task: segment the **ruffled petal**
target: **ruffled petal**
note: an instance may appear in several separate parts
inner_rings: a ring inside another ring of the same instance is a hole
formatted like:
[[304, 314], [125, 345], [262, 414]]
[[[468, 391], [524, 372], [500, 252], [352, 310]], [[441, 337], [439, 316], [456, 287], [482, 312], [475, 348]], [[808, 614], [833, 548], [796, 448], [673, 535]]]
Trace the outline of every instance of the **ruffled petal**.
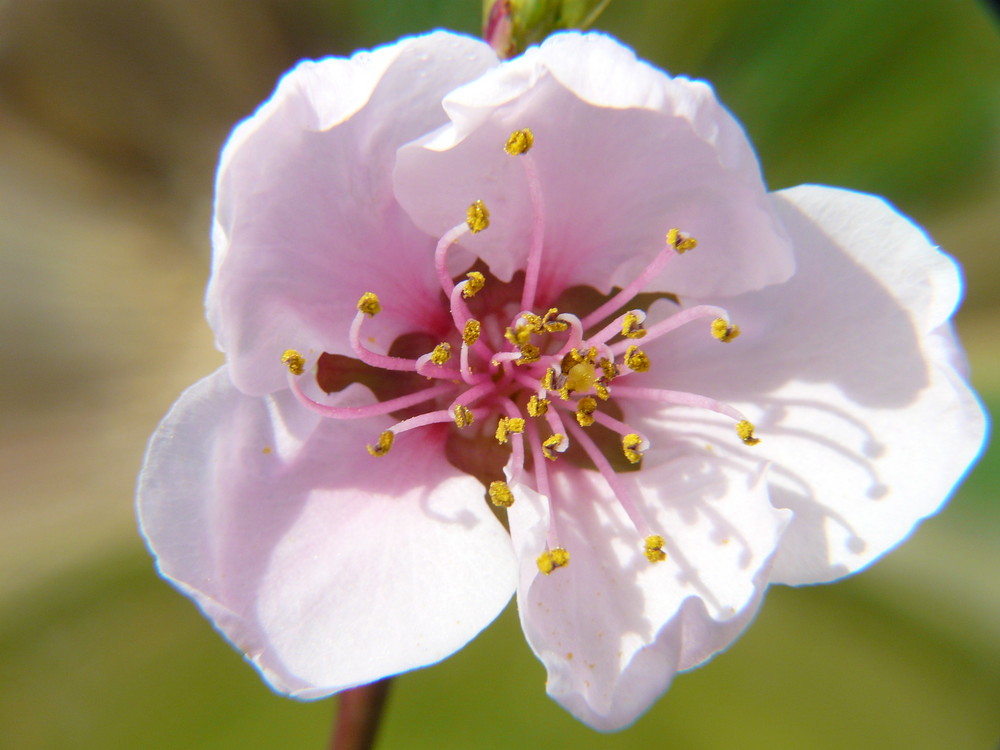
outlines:
[[[654, 364], [644, 383], [704, 394], [734, 404], [756, 425], [761, 444], [751, 447], [740, 444], [729, 420], [710, 413], [678, 408], [665, 409], [648, 423], [739, 462], [773, 461], [771, 497], [775, 505], [795, 511], [775, 563], [773, 581], [794, 584], [825, 582], [859, 570], [906, 538], [920, 520], [937, 511], [980, 451], [985, 433], [984, 412], [962, 376], [964, 364], [947, 323], [959, 300], [962, 285], [956, 265], [912, 223], [879, 198], [832, 188], [804, 186], [775, 193], [773, 202], [796, 246], [798, 271], [788, 283], [725, 302], [742, 335], [725, 345], [711, 339], [706, 323], [691, 325], [645, 347]], [[664, 303], [649, 316], [656, 321], [669, 305]]]
[[[438, 440], [399, 438], [387, 458], [370, 458], [363, 447], [384, 427], [378, 419], [333, 424], [299, 407], [287, 392], [266, 398], [250, 398], [237, 391], [224, 368], [187, 390], [153, 436], [139, 483], [139, 511], [142, 530], [164, 576], [197, 601], [219, 630], [256, 666], [275, 689], [303, 698], [315, 698], [440, 660], [464, 645], [499, 614], [513, 592], [517, 572], [508, 535], [482, 502], [482, 485], [449, 466]], [[342, 401], [372, 400], [359, 385], [344, 391]], [[393, 460], [391, 472], [372, 462]]]
[[470, 38], [439, 32], [341, 59], [304, 62], [283, 78], [271, 99], [236, 129], [224, 150], [218, 176], [213, 236], [214, 262], [206, 303], [219, 348], [227, 352], [235, 385], [250, 395], [262, 395], [283, 387], [285, 373], [275, 365], [285, 348], [347, 354], [347, 330], [361, 294], [375, 291], [385, 302], [383, 313], [368, 326], [373, 348], [385, 351], [399, 334], [416, 330], [448, 329], [449, 321], [438, 302], [439, 288], [432, 268], [435, 239], [418, 230], [395, 202], [390, 173], [397, 148], [446, 121], [440, 102], [445, 93], [497, 63], [488, 45]]
[[448, 95], [444, 103], [451, 122], [436, 133], [401, 149], [395, 175], [396, 195], [420, 227], [437, 236], [460, 221], [466, 206], [480, 198], [492, 213], [490, 229], [462, 240], [461, 245], [484, 259], [493, 273], [505, 281], [525, 265], [534, 220], [523, 157], [509, 157], [502, 148], [513, 129], [531, 128], [535, 138], [529, 157], [535, 161], [544, 204], [544, 251], [540, 288], [543, 304], [571, 285], [589, 285], [604, 291], [623, 285], [663, 247], [667, 230], [675, 226], [698, 237], [700, 248], [682, 263], [670, 263], [653, 287], [689, 295], [733, 294], [785, 280], [793, 271], [791, 250], [769, 205], [756, 158], [739, 125], [715, 98], [707, 83], [669, 77], [637, 59], [631, 51], [602, 34], [560, 33]]
[[518, 602], [521, 621], [530, 646], [548, 670], [548, 693], [585, 723], [604, 732], [619, 729], [636, 720], [667, 687], [676, 671], [693, 667], [730, 644], [754, 615], [766, 587], [771, 559], [789, 514], [770, 506], [762, 477], [677, 446], [672, 450], [647, 453], [648, 469], [623, 477], [654, 532], [664, 536], [667, 560], [651, 564], [642, 553], [643, 540], [596, 472], [567, 468], [554, 474], [555, 528], [559, 544], [570, 552], [570, 564], [547, 575], [540, 574], [535, 560], [544, 549], [550, 522], [549, 503], [528, 488], [517, 487], [517, 499], [509, 512], [511, 535], [520, 563]]

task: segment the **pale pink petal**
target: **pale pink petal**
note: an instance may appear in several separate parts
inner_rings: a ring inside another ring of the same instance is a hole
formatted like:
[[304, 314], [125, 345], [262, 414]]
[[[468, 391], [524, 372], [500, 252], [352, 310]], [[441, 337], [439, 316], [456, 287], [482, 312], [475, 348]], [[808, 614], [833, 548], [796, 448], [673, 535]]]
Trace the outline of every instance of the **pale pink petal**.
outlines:
[[419, 231], [396, 203], [391, 186], [391, 171], [397, 147], [446, 121], [440, 100], [445, 93], [496, 63], [495, 54], [481, 41], [440, 32], [342, 59], [304, 62], [283, 78], [272, 98], [235, 130], [223, 154], [217, 182], [213, 274], [207, 295], [208, 314], [220, 348], [227, 352], [235, 384], [247, 394], [263, 395], [284, 386], [284, 369], [275, 365], [285, 349], [348, 354], [346, 333], [360, 295], [371, 290], [382, 297], [385, 311], [368, 328], [372, 348], [384, 352], [398, 334], [415, 330], [448, 329], [449, 319], [440, 306], [432, 259], [436, 239]]
[[[151, 440], [139, 487], [139, 511], [143, 532], [164, 576], [195, 599], [212, 621], [255, 665], [276, 690], [310, 699], [440, 660], [467, 643], [503, 609], [515, 587], [516, 569], [508, 536], [484, 504], [482, 485], [448, 465], [440, 440], [429, 434], [400, 436], [389, 455], [376, 460], [364, 448], [388, 423], [386, 418], [334, 423], [301, 408], [287, 392], [266, 398], [246, 397], [231, 384], [225, 367], [186, 391]], [[365, 389], [353, 385], [341, 400], [356, 402], [372, 399]]]
[[729, 645], [754, 615], [767, 583], [770, 561], [789, 514], [768, 504], [765, 481], [758, 475], [677, 445], [673, 450], [650, 452], [648, 469], [623, 477], [654, 532], [664, 535], [668, 560], [652, 564], [642, 554], [643, 540], [597, 473], [571, 467], [553, 476], [557, 541], [571, 553], [569, 565], [546, 576], [537, 570], [536, 559], [543, 549], [550, 520], [547, 502], [528, 488], [518, 487], [509, 515], [512, 539], [521, 564], [518, 597], [520, 617], [530, 646], [548, 670], [548, 693], [583, 721], [600, 730], [616, 730], [632, 722], [666, 689], [676, 671], [692, 667]]
[[[741, 463], [772, 460], [771, 497], [775, 505], [792, 509], [795, 515], [776, 558], [773, 581], [795, 584], [825, 582], [861, 569], [907, 537], [920, 520], [938, 510], [981, 449], [985, 427], [984, 412], [960, 374], [964, 365], [946, 322], [959, 301], [961, 281], [953, 260], [933, 247], [921, 231], [879, 198], [830, 188], [805, 186], [776, 193], [772, 199], [797, 247], [797, 273], [788, 283], [724, 303], [743, 333], [726, 345], [710, 337], [707, 323], [691, 325], [647, 346], [654, 368], [635, 380], [700, 393], [734, 404], [756, 425], [761, 444], [751, 447], [739, 443], [730, 420], [702, 411], [674, 408], [662, 411], [647, 423]], [[652, 321], [661, 318], [669, 305], [664, 303], [649, 314]], [[641, 421], [639, 406], [630, 415]]]
[[395, 176], [396, 196], [421, 228], [438, 236], [459, 222], [471, 201], [483, 199], [492, 215], [490, 229], [463, 239], [461, 245], [484, 259], [496, 275], [505, 280], [524, 265], [531, 239], [533, 212], [523, 159], [507, 155], [502, 148], [513, 129], [531, 128], [536, 140], [528, 156], [535, 160], [544, 203], [545, 230], [541, 286], [543, 304], [569, 285], [585, 284], [606, 291], [613, 285], [622, 286], [662, 248], [667, 230], [675, 226], [699, 239], [699, 252], [669, 265], [653, 287], [691, 295], [732, 294], [782, 281], [792, 273], [791, 251], [770, 207], [755, 157], [741, 129], [704, 83], [670, 77], [635, 59], [631, 51], [603, 35], [559, 34], [448, 95], [444, 103], [451, 122], [436, 133], [401, 150]]

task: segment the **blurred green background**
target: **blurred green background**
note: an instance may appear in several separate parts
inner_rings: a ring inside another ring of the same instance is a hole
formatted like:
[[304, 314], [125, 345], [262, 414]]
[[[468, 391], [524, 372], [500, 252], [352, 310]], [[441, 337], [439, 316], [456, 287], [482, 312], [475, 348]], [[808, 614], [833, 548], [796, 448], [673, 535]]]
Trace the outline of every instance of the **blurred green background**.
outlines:
[[[146, 439], [177, 393], [220, 363], [201, 313], [215, 159], [230, 127], [269, 95], [279, 74], [301, 57], [343, 54], [437, 26], [477, 33], [480, 0], [409, 2], [325, 0], [0, 0], [0, 329], [6, 361], [0, 386], [0, 746], [7, 748], [320, 748], [327, 738], [336, 700], [305, 704], [274, 696], [187, 601], [158, 579], [135, 530], [131, 495]], [[1000, 731], [1000, 454], [989, 451], [943, 515], [926, 523], [899, 551], [847, 583], [811, 589], [775, 589], [748, 635], [709, 666], [678, 678], [667, 695], [630, 731], [601, 736], [575, 722], [544, 695], [544, 675], [522, 640], [513, 609], [461, 653], [444, 663], [395, 680], [379, 748], [909, 748], [996, 748]], [[615, 0], [598, 24], [671, 72], [709, 78], [754, 139], [771, 187], [816, 181], [886, 194], [963, 262], [968, 279], [966, 306], [957, 320], [972, 361], [974, 383], [994, 412], [1000, 404], [1000, 252], [1000, 36], [993, 11], [970, 0], [815, 0], [811, 2]]]

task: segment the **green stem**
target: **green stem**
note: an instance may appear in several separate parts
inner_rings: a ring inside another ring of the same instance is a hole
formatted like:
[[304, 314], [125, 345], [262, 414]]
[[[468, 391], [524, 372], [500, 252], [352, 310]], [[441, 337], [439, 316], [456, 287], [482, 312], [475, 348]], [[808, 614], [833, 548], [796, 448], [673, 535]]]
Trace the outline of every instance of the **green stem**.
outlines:
[[330, 750], [372, 750], [392, 678], [340, 692], [334, 730], [330, 745]]

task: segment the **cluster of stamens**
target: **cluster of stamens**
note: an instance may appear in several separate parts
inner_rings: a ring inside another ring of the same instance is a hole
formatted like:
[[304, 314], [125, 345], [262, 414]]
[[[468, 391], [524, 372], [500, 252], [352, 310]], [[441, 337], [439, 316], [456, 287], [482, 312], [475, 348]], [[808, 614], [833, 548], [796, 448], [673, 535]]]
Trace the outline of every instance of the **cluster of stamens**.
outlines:
[[[667, 559], [665, 536], [654, 532], [622, 479], [591, 434], [595, 424], [618, 435], [623, 456], [629, 464], [639, 465], [651, 442], [643, 433], [614, 417], [601, 404], [612, 400], [701, 407], [735, 419], [737, 436], [747, 445], [757, 444], [753, 426], [734, 407], [701, 395], [628, 384], [630, 375], [651, 371], [652, 361], [637, 341], [648, 343], [689, 322], [708, 319], [710, 335], [725, 343], [740, 335], [723, 308], [705, 305], [684, 309], [648, 327], [643, 309], [620, 311], [672, 259], [696, 247], [696, 241], [673, 228], [667, 232], [664, 246], [638, 277], [583, 318], [550, 307], [539, 313], [534, 310], [543, 255], [544, 213], [540, 183], [531, 155], [534, 135], [527, 129], [514, 132], [503, 149], [522, 160], [534, 212], [520, 311], [493, 337], [486, 335], [483, 319], [504, 314], [492, 309], [474, 317], [469, 306], [488, 283], [485, 274], [474, 270], [456, 283], [445, 269], [448, 249], [465, 235], [489, 228], [489, 212], [481, 200], [470, 204], [464, 221], [445, 234], [438, 243], [433, 261], [456, 330], [452, 340], [439, 342], [430, 352], [414, 359], [377, 353], [366, 348], [360, 332], [364, 321], [383, 309], [375, 292], [361, 294], [349, 339], [358, 360], [385, 370], [419, 373], [436, 383], [409, 394], [362, 407], [336, 407], [317, 402], [299, 384], [307, 368], [305, 357], [291, 349], [280, 358], [288, 370], [290, 388], [303, 405], [331, 419], [356, 419], [392, 413], [432, 401], [438, 407], [397, 422], [366, 447], [372, 457], [386, 456], [399, 436], [414, 429], [450, 423], [459, 431], [485, 423], [500, 447], [511, 450], [505, 469], [507, 480], [493, 479], [486, 490], [489, 500], [499, 508], [509, 508], [516, 500], [515, 488], [524, 483], [553, 503], [549, 472], [574, 441], [607, 483], [636, 529], [644, 556], [653, 563]], [[553, 509], [545, 547], [536, 561], [540, 572], [547, 575], [569, 564], [571, 554], [561, 545]]]

